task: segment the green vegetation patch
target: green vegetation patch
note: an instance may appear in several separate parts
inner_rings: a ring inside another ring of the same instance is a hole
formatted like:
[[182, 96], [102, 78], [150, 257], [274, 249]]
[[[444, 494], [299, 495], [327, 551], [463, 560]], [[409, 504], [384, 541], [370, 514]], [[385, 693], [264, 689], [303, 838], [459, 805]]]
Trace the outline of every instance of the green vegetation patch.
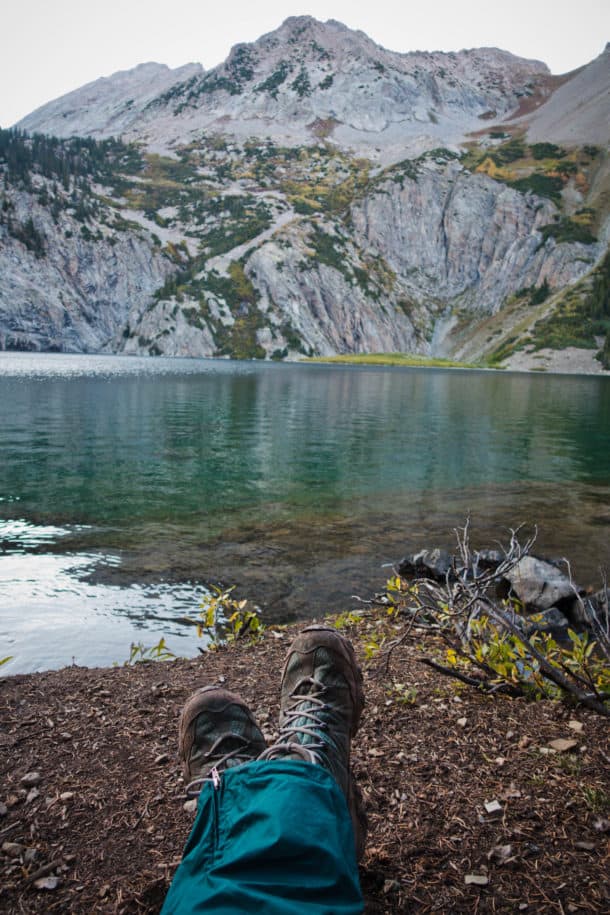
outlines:
[[530, 145], [529, 149], [534, 159], [539, 160], [547, 158], [562, 158], [566, 155], [566, 151], [555, 144], [547, 142], [541, 142]]
[[[109, 221], [113, 202], [94, 193], [91, 182], [123, 187], [130, 186], [122, 177], [123, 172], [140, 173], [145, 163], [137, 147], [127, 145], [113, 139], [101, 141], [80, 137], [64, 139], [38, 134], [31, 135], [19, 129], [0, 130], [0, 173], [5, 185], [36, 195], [41, 205], [46, 207], [57, 224], [61, 211], [69, 211], [77, 221], [84, 223], [95, 217]], [[30, 225], [20, 228], [15, 224], [15, 231], [24, 235], [22, 240], [38, 254], [42, 254], [40, 240]], [[11, 220], [6, 221], [0, 211], [0, 220], [8, 224]]]
[[286, 80], [292, 69], [291, 64], [285, 60], [281, 60], [277, 68], [266, 80], [255, 87], [255, 91], [260, 92], [268, 92], [273, 98], [277, 98], [278, 89]]
[[311, 85], [307, 71], [302, 67], [298, 75], [292, 83], [290, 88], [294, 90], [298, 95], [300, 99], [311, 94]]
[[532, 193], [538, 196], [546, 197], [559, 204], [564, 183], [561, 177], [536, 173], [513, 180], [507, 180], [505, 183], [511, 187], [523, 193]]
[[337, 236], [325, 232], [315, 221], [312, 225], [312, 231], [309, 238], [310, 243], [315, 253], [314, 258], [317, 263], [325, 264], [341, 273], [350, 283], [352, 278], [353, 274], [345, 256], [345, 242]]
[[597, 239], [588, 224], [568, 217], [564, 217], [556, 222], [543, 226], [539, 229], [545, 241], [550, 237], [555, 238], [557, 242], [579, 242], [585, 244], [592, 244], [596, 243]]
[[[561, 192], [570, 178], [574, 177], [580, 189], [587, 186], [587, 170], [597, 154], [596, 148], [587, 146], [569, 151], [553, 143], [544, 142], [528, 145], [521, 138], [511, 137], [495, 147], [473, 145], [460, 157], [464, 167], [473, 172], [486, 174], [495, 180], [501, 181], [523, 193], [531, 193], [548, 198], [560, 205]], [[490, 133], [491, 137], [501, 138], [500, 131]]]
[[461, 362], [456, 360], [428, 357], [414, 354], [402, 353], [371, 353], [369, 354], [347, 354], [325, 357], [313, 357], [307, 360], [312, 362], [366, 365], [383, 365], [417, 367], [464, 368], [482, 368], [482, 364]]
[[610, 368], [610, 285], [610, 251], [603, 260], [588, 276], [566, 291], [556, 309], [534, 325], [529, 341], [537, 351], [543, 348], [562, 349], [568, 346], [573, 346], [593, 349], [597, 347], [596, 338], [605, 337], [599, 357], [605, 368]]

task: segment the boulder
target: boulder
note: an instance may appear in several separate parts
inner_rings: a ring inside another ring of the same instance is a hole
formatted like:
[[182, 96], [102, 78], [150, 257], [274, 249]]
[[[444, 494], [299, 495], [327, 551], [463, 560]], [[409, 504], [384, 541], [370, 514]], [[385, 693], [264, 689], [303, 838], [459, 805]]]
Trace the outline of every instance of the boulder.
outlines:
[[547, 633], [553, 637], [558, 643], [567, 645], [570, 641], [568, 634], [568, 630], [570, 627], [570, 622], [562, 612], [556, 607], [552, 607], [547, 610], [538, 613], [527, 619], [526, 632], [528, 636], [538, 632]]
[[505, 575], [510, 584], [513, 594], [530, 610], [544, 611], [562, 602], [570, 604], [576, 600], [578, 595], [584, 592], [572, 583], [567, 575], [551, 563], [529, 556], [525, 556]]
[[503, 550], [483, 549], [478, 551], [474, 551], [474, 556], [475, 562], [479, 569], [493, 570], [497, 568], [500, 563], [507, 557]]
[[430, 550], [423, 549], [417, 553], [407, 555], [400, 563], [398, 567], [398, 573], [402, 578], [427, 577], [437, 581], [445, 581], [448, 574], [451, 581], [456, 579], [456, 570], [454, 565], [455, 557], [446, 550], [437, 548]]
[[603, 625], [607, 626], [610, 620], [610, 589], [604, 588], [593, 595], [590, 599], [593, 609]]

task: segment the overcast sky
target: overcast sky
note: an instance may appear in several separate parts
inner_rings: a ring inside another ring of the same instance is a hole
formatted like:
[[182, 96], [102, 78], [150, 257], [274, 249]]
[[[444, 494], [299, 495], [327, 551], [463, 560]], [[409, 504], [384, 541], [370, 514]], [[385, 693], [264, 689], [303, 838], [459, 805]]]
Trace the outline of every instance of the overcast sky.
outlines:
[[310, 14], [321, 20], [333, 18], [364, 32], [381, 45], [394, 51], [427, 50], [456, 50], [486, 46], [499, 47], [525, 57], [543, 60], [554, 73], [563, 73], [583, 65], [599, 55], [610, 38], [610, 2], [606, 0], [511, 0], [494, 3], [489, 0], [301, 0], [291, 5], [277, 0], [169, 0], [19, 0], [5, 5], [2, 14], [3, 39], [0, 60], [0, 126], [7, 127], [42, 104], [99, 77], [152, 60], [176, 67], [195, 60], [208, 69], [224, 60], [233, 44], [251, 41], [278, 27], [288, 15]]

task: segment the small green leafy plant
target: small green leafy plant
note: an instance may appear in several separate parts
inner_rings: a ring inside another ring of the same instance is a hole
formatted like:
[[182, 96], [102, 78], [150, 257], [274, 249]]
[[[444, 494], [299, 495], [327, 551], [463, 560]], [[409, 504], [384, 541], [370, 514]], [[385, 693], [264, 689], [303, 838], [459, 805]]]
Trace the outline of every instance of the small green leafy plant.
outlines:
[[417, 687], [408, 685], [394, 680], [388, 690], [388, 697], [403, 705], [412, 705], [416, 704], [418, 692]]
[[258, 609], [250, 606], [248, 600], [237, 601], [231, 596], [235, 586], [226, 589], [216, 586], [212, 586], [212, 593], [203, 598], [201, 605], [200, 620], [197, 625], [197, 632], [200, 637], [206, 636], [208, 640], [208, 648], [214, 650], [224, 645], [236, 642], [247, 636], [249, 643], [258, 642], [264, 631], [265, 627], [260, 618]]
[[339, 630], [348, 628], [361, 622], [362, 618], [361, 614], [352, 611], [348, 611], [339, 614], [332, 619], [332, 625]]
[[[535, 632], [522, 637], [515, 632], [501, 632], [489, 616], [482, 616], [470, 622], [470, 636], [467, 649], [455, 646], [447, 649], [446, 658], [448, 665], [456, 670], [464, 669], [473, 662], [490, 676], [492, 684], [505, 683], [535, 698], [547, 698], [558, 699], [564, 697], [565, 689], [561, 682], [562, 675], [586, 688], [597, 698], [601, 700], [610, 694], [610, 667], [605, 659], [595, 652], [599, 644], [586, 633], [577, 633], [568, 628], [570, 645], [560, 645], [549, 633]], [[560, 675], [559, 682], [551, 677], [554, 671]]]
[[600, 788], [586, 786], [582, 789], [583, 797], [587, 806], [593, 813], [604, 814], [610, 811], [610, 793]]
[[163, 636], [156, 645], [147, 647], [141, 642], [135, 643], [131, 643], [130, 650], [130, 656], [123, 666], [130, 666], [139, 663], [174, 660], [176, 656], [167, 646]]

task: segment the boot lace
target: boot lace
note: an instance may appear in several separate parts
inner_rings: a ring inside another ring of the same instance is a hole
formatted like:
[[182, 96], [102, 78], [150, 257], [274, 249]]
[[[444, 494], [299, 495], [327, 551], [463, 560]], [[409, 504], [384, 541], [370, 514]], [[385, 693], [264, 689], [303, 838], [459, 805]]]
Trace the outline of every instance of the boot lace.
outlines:
[[[290, 702], [283, 713], [284, 721], [280, 729], [279, 738], [272, 746], [262, 753], [259, 759], [274, 759], [291, 753], [300, 756], [306, 761], [323, 764], [319, 752], [327, 746], [320, 736], [320, 731], [326, 731], [328, 726], [322, 715], [330, 706], [319, 697], [326, 691], [324, 685], [313, 678], [303, 678], [289, 697]], [[305, 744], [301, 742], [304, 735], [313, 739]]]
[[[221, 736], [203, 756], [204, 764], [209, 767], [205, 774], [190, 781], [186, 787], [185, 791], [187, 798], [193, 798], [199, 795], [205, 783], [212, 782], [216, 788], [220, 782], [220, 775], [228, 766], [230, 760], [232, 768], [252, 761], [253, 757], [251, 741], [239, 735], [234, 734]], [[231, 743], [239, 742], [239, 744], [223, 754], [220, 748], [222, 743], [226, 741], [230, 739]]]

